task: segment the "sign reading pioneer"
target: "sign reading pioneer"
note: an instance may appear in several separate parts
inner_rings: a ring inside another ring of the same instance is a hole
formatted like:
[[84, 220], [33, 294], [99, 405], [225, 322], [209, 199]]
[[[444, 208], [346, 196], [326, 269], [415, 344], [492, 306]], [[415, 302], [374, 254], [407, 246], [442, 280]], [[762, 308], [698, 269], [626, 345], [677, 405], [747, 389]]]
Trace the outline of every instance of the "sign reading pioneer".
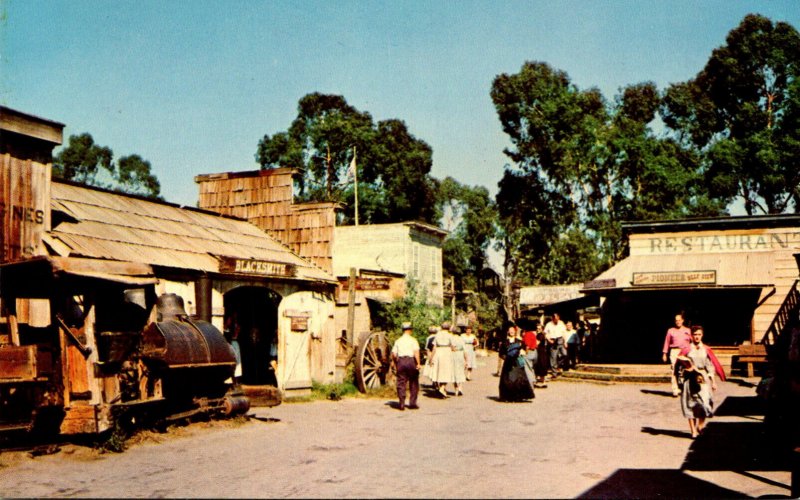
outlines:
[[659, 272], [633, 272], [632, 286], [658, 286], [716, 284], [716, 271], [711, 270], [709, 271], [681, 271]]
[[254, 275], [280, 277], [292, 277], [296, 275], [296, 267], [292, 264], [261, 260], [251, 259], [244, 259], [228, 257], [220, 257], [219, 273], [232, 273]]

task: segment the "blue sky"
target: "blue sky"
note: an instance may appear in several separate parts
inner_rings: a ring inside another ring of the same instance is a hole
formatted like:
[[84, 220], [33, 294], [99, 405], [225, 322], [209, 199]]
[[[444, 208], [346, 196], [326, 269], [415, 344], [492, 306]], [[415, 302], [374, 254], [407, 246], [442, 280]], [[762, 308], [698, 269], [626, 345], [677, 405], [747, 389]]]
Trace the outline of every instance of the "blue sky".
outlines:
[[500, 73], [516, 73], [526, 60], [540, 60], [567, 72], [579, 88], [598, 87], [609, 100], [626, 84], [652, 80], [660, 87], [693, 77], [744, 15], [753, 11], [800, 27], [800, 1], [456, 1], [215, 1], [72, 1], [0, 0], [0, 101], [4, 105], [66, 124], [65, 136], [89, 131], [99, 144], [111, 147], [117, 157], [135, 153], [150, 161], [167, 200], [193, 206], [197, 200], [196, 174], [257, 169], [254, 155], [261, 136], [285, 130], [296, 115], [297, 100], [311, 92], [341, 94], [357, 109], [370, 112], [375, 120], [398, 118], [404, 120], [413, 134], [431, 144], [434, 154], [433, 176], [487, 186], [494, 195], [507, 159], [501, 151], [508, 145], [489, 97], [492, 79]]

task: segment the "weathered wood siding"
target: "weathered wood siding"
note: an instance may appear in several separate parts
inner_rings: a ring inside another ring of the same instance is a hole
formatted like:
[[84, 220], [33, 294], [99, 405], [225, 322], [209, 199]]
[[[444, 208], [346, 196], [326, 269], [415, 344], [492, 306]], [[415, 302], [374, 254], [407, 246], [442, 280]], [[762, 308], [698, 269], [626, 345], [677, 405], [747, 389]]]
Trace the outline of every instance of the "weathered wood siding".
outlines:
[[194, 179], [199, 185], [199, 208], [245, 219], [273, 236], [301, 256], [309, 260], [328, 272], [332, 271], [332, 245], [336, 203], [317, 203], [293, 204], [293, 178], [295, 170], [288, 168], [275, 169], [247, 172], [212, 174], [198, 176]]
[[0, 155], [0, 217], [2, 224], [0, 231], [0, 262], [11, 262], [43, 254], [42, 243], [42, 236], [50, 227], [50, 166], [30, 160], [21, 160], [6, 153]]

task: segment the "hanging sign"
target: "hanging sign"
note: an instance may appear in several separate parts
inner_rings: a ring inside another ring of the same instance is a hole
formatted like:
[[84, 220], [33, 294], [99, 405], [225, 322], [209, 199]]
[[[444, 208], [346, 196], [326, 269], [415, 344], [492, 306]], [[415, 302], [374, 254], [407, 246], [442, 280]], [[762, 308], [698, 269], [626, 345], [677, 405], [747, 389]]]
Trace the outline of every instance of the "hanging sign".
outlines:
[[264, 276], [285, 277], [292, 277], [296, 275], [296, 267], [292, 264], [261, 260], [253, 259], [244, 259], [228, 257], [219, 257], [220, 261], [219, 268], [219, 273], [232, 273]]
[[[355, 289], [363, 291], [386, 290], [390, 289], [391, 278], [371, 278], [357, 277], [355, 281]], [[349, 289], [349, 279], [345, 279], [340, 282], [344, 289]]]
[[659, 272], [634, 272], [632, 284], [634, 286], [686, 285], [716, 284], [716, 271], [711, 270], [709, 271], [681, 271]]

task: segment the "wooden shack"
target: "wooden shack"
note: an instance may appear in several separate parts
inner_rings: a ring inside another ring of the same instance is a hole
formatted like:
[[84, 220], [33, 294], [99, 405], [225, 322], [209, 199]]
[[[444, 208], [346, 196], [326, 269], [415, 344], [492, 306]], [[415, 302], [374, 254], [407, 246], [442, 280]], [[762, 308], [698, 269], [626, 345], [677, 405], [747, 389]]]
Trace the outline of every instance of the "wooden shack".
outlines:
[[[62, 124], [0, 106], [0, 213], [2, 217], [0, 262], [25, 261], [37, 256], [73, 259], [94, 263], [102, 275], [103, 263], [121, 262], [146, 265], [154, 270], [156, 293], [176, 293], [185, 299], [187, 313], [212, 322], [219, 330], [238, 328], [243, 368], [242, 383], [255, 386], [274, 385], [291, 395], [309, 392], [313, 379], [326, 384], [334, 380], [336, 351], [334, 313], [337, 282], [329, 272], [294, 252], [289, 246], [243, 219], [68, 182], [51, 180], [51, 158], [53, 147], [61, 143]], [[17, 303], [14, 317], [27, 328], [48, 325], [52, 318], [48, 306], [33, 299]], [[317, 206], [290, 212], [299, 227], [318, 216]], [[280, 180], [277, 195], [292, 197], [281, 188], [293, 175], [288, 171], [272, 176], [257, 176], [268, 184]], [[298, 240], [326, 240], [319, 232], [287, 231]], [[325, 254], [330, 262], [330, 252], [311, 245], [301, 245], [312, 256]], [[234, 189], [228, 194], [238, 200], [250, 192]], [[332, 210], [327, 224], [333, 225]], [[270, 213], [264, 205], [261, 214]], [[277, 371], [270, 366], [275, 359]]]

